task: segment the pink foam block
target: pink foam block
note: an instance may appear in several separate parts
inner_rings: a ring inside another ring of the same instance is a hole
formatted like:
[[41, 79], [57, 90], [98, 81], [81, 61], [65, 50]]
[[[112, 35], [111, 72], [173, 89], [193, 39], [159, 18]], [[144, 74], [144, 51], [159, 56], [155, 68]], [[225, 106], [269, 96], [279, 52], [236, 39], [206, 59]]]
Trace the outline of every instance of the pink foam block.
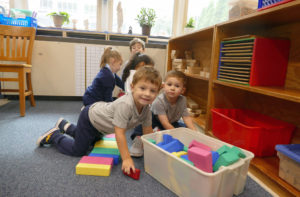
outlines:
[[189, 145], [189, 147], [187, 148], [196, 147], [209, 151], [211, 151], [211, 148], [210, 147], [195, 140], [193, 140]]
[[213, 169], [212, 162], [212, 156], [211, 152], [204, 149], [199, 148], [194, 146], [194, 147], [188, 149], [188, 159], [192, 162], [194, 163], [195, 167], [196, 167], [206, 172], [207, 172], [211, 173]]
[[83, 156], [79, 162], [80, 163], [96, 164], [109, 165], [113, 165], [113, 158], [103, 157], [86, 156], [85, 156]]
[[115, 138], [115, 134], [113, 133], [114, 134], [109, 134], [104, 137], [108, 138]]

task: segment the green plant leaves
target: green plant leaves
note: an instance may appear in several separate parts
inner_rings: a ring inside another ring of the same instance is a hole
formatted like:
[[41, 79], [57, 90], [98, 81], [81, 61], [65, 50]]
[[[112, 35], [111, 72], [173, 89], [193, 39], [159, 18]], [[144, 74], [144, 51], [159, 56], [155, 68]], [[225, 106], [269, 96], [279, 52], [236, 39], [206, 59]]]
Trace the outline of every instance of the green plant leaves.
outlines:
[[69, 21], [70, 15], [66, 12], [65, 12], [59, 11], [61, 12], [56, 13], [58, 12], [52, 12], [46, 15], [48, 16], [52, 16], [56, 15], [63, 16], [63, 24], [69, 24], [70, 20]]
[[154, 9], [150, 8], [141, 8], [141, 9], [138, 15], [136, 19], [142, 28], [143, 25], [147, 25], [151, 27], [154, 26], [156, 17], [156, 13]]

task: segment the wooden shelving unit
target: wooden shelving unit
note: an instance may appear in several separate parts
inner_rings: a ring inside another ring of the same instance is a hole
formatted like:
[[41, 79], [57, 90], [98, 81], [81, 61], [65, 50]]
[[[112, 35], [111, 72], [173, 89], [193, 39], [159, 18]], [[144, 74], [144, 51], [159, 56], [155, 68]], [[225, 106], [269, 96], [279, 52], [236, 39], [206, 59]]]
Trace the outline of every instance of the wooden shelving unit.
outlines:
[[[189, 81], [187, 88], [187, 95], [196, 101], [199, 105], [206, 106], [207, 115], [202, 118], [195, 118], [195, 122], [203, 126], [207, 135], [213, 136], [212, 131], [212, 123], [210, 110], [213, 108], [236, 108], [249, 109], [298, 126], [293, 136], [291, 143], [300, 143], [300, 120], [299, 116], [300, 108], [300, 27], [300, 1], [293, 1], [275, 7], [247, 15], [238, 19], [229, 21], [201, 30], [185, 35], [171, 39], [168, 46], [168, 69], [171, 70], [171, 60], [170, 55], [172, 49], [181, 50], [192, 50], [194, 54], [208, 66], [210, 71], [210, 79], [204, 79], [198, 76], [188, 75]], [[290, 40], [291, 44], [285, 83], [284, 87], [273, 87], [251, 86], [243, 85], [217, 80], [220, 45], [222, 39], [244, 35], [254, 35], [264, 37], [284, 38]], [[250, 168], [258, 172], [269, 179], [280, 188], [292, 196], [300, 196], [300, 192], [278, 176], [279, 159], [276, 155], [271, 157], [256, 157], [252, 160]]]
[[[194, 59], [200, 61], [201, 66], [209, 70], [211, 67], [212, 50], [213, 44], [213, 39], [214, 27], [209, 27], [202, 30], [198, 31], [182, 36], [174, 38], [169, 40], [168, 49], [168, 59], [167, 66], [168, 70], [172, 69], [171, 54], [171, 50], [175, 50], [180, 53], [178, 56], [184, 58], [184, 51], [189, 50], [193, 52]], [[185, 95], [191, 98], [198, 103], [201, 108], [206, 110], [207, 106], [209, 85], [209, 78], [201, 77], [200, 75], [192, 74], [187, 74], [188, 77], [187, 88]], [[206, 128], [206, 117], [200, 116], [202, 117], [197, 117], [193, 118], [195, 123], [204, 129]]]

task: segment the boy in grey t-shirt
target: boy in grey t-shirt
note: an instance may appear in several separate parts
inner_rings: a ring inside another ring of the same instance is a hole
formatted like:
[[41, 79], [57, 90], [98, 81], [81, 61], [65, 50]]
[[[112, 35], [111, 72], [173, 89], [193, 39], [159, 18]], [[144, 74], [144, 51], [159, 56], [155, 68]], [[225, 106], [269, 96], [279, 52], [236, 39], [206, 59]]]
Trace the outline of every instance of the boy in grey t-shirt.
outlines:
[[[193, 130], [196, 130], [191, 118], [187, 110], [186, 102], [186, 98], [182, 95], [185, 91], [186, 77], [183, 72], [172, 70], [167, 73], [165, 78], [165, 82], [163, 85], [163, 92], [156, 98], [152, 104], [151, 110], [153, 115], [152, 118], [152, 128], [158, 127], [160, 131], [161, 130], [171, 129], [181, 127], [187, 127]], [[133, 144], [130, 149], [130, 154], [133, 156], [143, 156], [143, 148], [140, 143], [137, 142], [141, 139], [138, 137], [142, 135], [142, 129], [135, 129], [135, 130], [131, 137], [133, 140]], [[185, 124], [177, 122], [182, 118]]]
[[[154, 101], [151, 108], [152, 114], [153, 112], [152, 127], [154, 128], [158, 126], [160, 130], [173, 129], [181, 126], [185, 126], [193, 130], [196, 130], [191, 118], [187, 110], [186, 99], [182, 94], [183, 94], [185, 90], [186, 80], [186, 76], [181, 71], [172, 70], [166, 74], [164, 86], [164, 90]], [[181, 125], [177, 122], [182, 118], [185, 124], [186, 125]]]
[[[101, 102], [97, 102], [92, 105], [86, 106], [81, 112], [76, 126], [67, 122], [66, 120], [61, 119], [56, 123], [55, 127], [51, 129], [37, 139], [37, 146], [42, 146], [45, 144], [54, 144], [58, 149], [62, 153], [73, 156], [81, 156], [86, 154], [95, 141], [100, 140], [105, 134], [115, 133], [118, 146], [123, 161], [122, 164], [122, 170], [129, 174], [131, 169], [135, 172], [134, 164], [128, 150], [125, 132], [129, 129], [133, 128], [140, 124], [143, 126], [143, 133], [145, 134], [153, 132], [151, 124], [152, 120], [150, 108], [149, 106], [153, 101], [157, 95], [162, 81], [159, 72], [152, 67], [144, 67], [139, 69], [133, 77], [132, 86], [132, 94], [125, 95], [111, 103]], [[68, 136], [62, 135], [64, 133], [70, 135]]]

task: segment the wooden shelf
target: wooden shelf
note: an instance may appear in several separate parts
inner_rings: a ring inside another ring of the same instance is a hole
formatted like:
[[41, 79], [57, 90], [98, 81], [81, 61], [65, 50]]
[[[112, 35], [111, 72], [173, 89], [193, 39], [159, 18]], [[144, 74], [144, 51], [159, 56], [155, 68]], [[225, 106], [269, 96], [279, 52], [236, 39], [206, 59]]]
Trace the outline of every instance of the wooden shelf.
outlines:
[[206, 81], [209, 81], [209, 78], [207, 78], [203, 77], [198, 74], [191, 74], [185, 73], [185, 75], [192, 78], [199, 79]]
[[287, 89], [283, 87], [268, 87], [254, 86], [250, 86], [242, 85], [231, 83], [226, 82], [217, 80], [214, 80], [213, 83], [215, 84], [219, 84], [225, 86], [236, 88], [247, 91], [261, 94], [278, 98], [283, 99], [288, 101], [292, 101], [298, 103], [300, 103], [300, 91], [298, 90]]
[[[178, 51], [178, 57], [183, 59], [185, 50], [192, 51], [195, 59], [200, 60], [200, 65], [210, 72], [210, 78], [206, 79], [198, 75], [186, 74], [188, 79], [186, 95], [196, 101], [207, 113], [205, 117], [194, 117], [193, 121], [202, 127], [207, 135], [214, 137], [211, 131], [212, 127], [212, 117], [210, 112], [212, 108], [240, 108], [252, 110], [292, 124], [296, 126], [291, 142], [294, 143], [299, 143], [300, 139], [300, 123], [299, 119], [300, 101], [300, 41], [299, 37], [300, 29], [299, 23], [300, 19], [300, 0], [298, 0], [260, 11], [228, 21], [184, 35], [170, 39], [168, 45], [168, 57], [167, 66], [168, 70], [172, 69], [171, 52], [174, 50]], [[290, 46], [285, 83], [285, 87], [275, 87], [249, 86], [217, 80], [220, 51], [220, 43], [227, 38], [246, 36], [244, 35], [254, 35], [260, 37], [289, 39], [291, 44]], [[256, 173], [265, 177], [271, 181], [277, 188], [281, 188], [289, 195], [300, 196], [299, 191], [278, 176], [279, 160], [275, 155], [274, 157], [256, 158], [253, 159], [249, 169], [255, 169]]]
[[255, 157], [251, 162], [251, 166], [255, 168], [267, 176], [271, 179], [277, 184], [286, 190], [290, 193], [295, 196], [300, 196], [300, 191], [295, 188], [285, 181], [279, 177], [278, 172], [279, 174], [279, 158], [276, 156], [272, 157]]
[[192, 118], [194, 123], [195, 123], [203, 129], [205, 129], [205, 115], [201, 115], [203, 116], [193, 117]]

